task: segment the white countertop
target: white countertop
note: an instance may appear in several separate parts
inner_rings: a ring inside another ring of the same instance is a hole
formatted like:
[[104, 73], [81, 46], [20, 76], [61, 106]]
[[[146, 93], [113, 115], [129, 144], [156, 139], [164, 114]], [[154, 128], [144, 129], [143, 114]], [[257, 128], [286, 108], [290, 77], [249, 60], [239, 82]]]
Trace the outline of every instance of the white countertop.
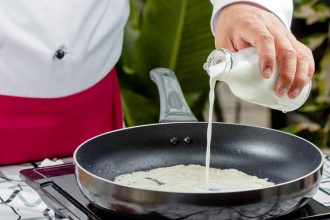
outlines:
[[[23, 169], [33, 168], [33, 164], [27, 163], [25, 164], [6, 166], [0, 167], [0, 213], [1, 219], [8, 220], [26, 219], [31, 220], [54, 219], [58, 219], [54, 217], [54, 212], [46, 206], [46, 204], [42, 201], [37, 193], [23, 181], [19, 178], [19, 171]], [[322, 182], [320, 188], [314, 197], [314, 199], [327, 206], [330, 206], [330, 157], [326, 156], [325, 159]], [[61, 161], [67, 162], [71, 161], [71, 158], [66, 158]], [[47, 162], [46, 165], [50, 165]]]

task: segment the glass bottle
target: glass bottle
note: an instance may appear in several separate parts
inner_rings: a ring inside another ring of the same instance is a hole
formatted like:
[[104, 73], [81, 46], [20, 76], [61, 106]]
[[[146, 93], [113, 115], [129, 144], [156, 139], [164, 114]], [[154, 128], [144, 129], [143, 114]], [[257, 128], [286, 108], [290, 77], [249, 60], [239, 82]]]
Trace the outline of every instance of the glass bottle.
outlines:
[[232, 93], [239, 98], [248, 102], [264, 106], [284, 112], [294, 111], [303, 105], [307, 99], [311, 89], [311, 81], [307, 84], [296, 98], [290, 99], [286, 94], [282, 97], [278, 97], [275, 93], [275, 85], [278, 74], [277, 65], [273, 71], [272, 76], [268, 79], [263, 77], [259, 69], [259, 57], [256, 48], [252, 47], [249, 47], [234, 53], [224, 49], [217, 49], [210, 53], [204, 66], [204, 68], [212, 79], [225, 82], [229, 87]]

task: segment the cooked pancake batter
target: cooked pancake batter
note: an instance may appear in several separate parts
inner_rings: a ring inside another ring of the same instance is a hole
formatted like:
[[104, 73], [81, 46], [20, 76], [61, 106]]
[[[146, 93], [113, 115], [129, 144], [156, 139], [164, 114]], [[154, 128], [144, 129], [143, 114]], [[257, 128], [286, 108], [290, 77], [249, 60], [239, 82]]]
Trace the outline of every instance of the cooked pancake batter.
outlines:
[[147, 171], [139, 171], [128, 174], [124, 174], [116, 177], [115, 180], [116, 183], [136, 188], [141, 188], [151, 190], [179, 192], [218, 192], [241, 191], [263, 188], [274, 185], [274, 183], [270, 182], [266, 179], [261, 179], [255, 176], [249, 175], [235, 169], [226, 169], [222, 170], [220, 169], [210, 168], [209, 183], [209, 189], [205, 190], [205, 166], [195, 165], [175, 165], [177, 166], [158, 168]]

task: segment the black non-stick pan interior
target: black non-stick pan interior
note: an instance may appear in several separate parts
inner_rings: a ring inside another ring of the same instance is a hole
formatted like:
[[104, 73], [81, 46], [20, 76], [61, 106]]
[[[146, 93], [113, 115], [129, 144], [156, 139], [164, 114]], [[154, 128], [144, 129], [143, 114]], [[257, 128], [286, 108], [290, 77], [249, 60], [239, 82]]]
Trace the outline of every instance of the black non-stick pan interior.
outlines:
[[[77, 161], [81, 167], [94, 174], [105, 179], [112, 180], [118, 175], [135, 171], [144, 170], [181, 164], [194, 164], [205, 165], [206, 139], [207, 123], [171, 123], [150, 125], [120, 130], [103, 135], [86, 142], [77, 153]], [[267, 178], [277, 184], [291, 181], [304, 176], [316, 170], [320, 166], [322, 159], [319, 150], [307, 141], [292, 135], [275, 130], [257, 127], [233, 124], [214, 123], [211, 147], [211, 167], [224, 169], [233, 168], [261, 178]]]

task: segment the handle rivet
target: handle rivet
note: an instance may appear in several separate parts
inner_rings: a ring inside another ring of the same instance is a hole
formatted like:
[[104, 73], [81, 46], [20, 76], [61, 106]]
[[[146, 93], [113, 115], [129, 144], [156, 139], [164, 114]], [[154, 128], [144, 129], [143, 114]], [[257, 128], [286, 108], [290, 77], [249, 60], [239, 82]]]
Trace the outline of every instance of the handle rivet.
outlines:
[[184, 142], [188, 144], [190, 144], [192, 142], [192, 138], [188, 136], [184, 138]]
[[174, 138], [171, 138], [170, 142], [174, 145], [178, 144], [179, 140], [177, 137], [172, 137]]

